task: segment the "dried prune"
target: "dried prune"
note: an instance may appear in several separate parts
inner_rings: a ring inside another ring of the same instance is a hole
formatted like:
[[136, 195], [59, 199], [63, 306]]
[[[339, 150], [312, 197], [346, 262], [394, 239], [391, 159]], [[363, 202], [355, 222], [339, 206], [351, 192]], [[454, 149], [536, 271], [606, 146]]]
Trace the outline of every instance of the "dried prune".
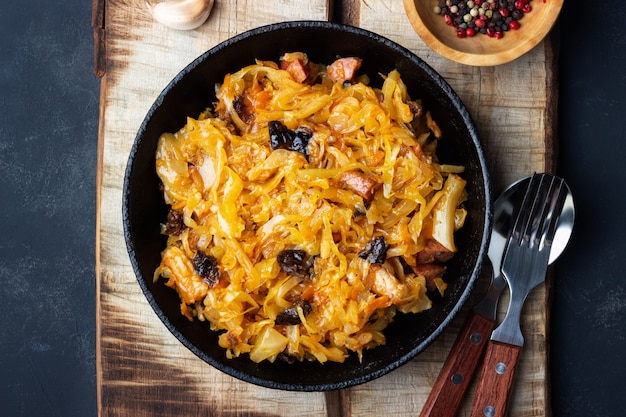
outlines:
[[295, 363], [297, 359], [295, 356], [289, 354], [284, 352], [280, 352], [277, 356], [277, 359], [290, 365]]
[[367, 260], [373, 264], [381, 264], [385, 263], [387, 251], [389, 247], [385, 241], [383, 236], [377, 236], [372, 239], [366, 246], [364, 250], [359, 253], [359, 257]]
[[167, 216], [167, 222], [165, 226], [164, 233], [173, 236], [177, 236], [181, 234], [185, 227], [184, 220], [184, 215], [182, 211], [178, 210], [170, 210]]
[[251, 112], [251, 109], [248, 107], [246, 107], [246, 98], [242, 95], [238, 95], [234, 97], [232, 104], [234, 109], [238, 116], [244, 123], [248, 123], [253, 120], [254, 116]]
[[244, 111], [244, 96], [242, 95], [238, 95], [234, 97], [232, 104], [235, 111], [240, 118], [245, 118]]
[[291, 130], [279, 121], [270, 121], [268, 125], [270, 140], [270, 146], [273, 150], [278, 149], [284, 149], [301, 153], [308, 159], [308, 144], [312, 136], [311, 130], [305, 127], [301, 127], [295, 130]]
[[277, 262], [282, 270], [291, 275], [301, 278], [309, 278], [313, 260], [304, 250], [299, 250], [282, 250], [277, 256]]
[[298, 300], [293, 307], [287, 308], [276, 317], [275, 324], [289, 325], [293, 325], [301, 323], [301, 320], [298, 314], [297, 308], [298, 306], [302, 308], [304, 316], [308, 315], [312, 310], [312, 306], [308, 301], [304, 300]]
[[214, 287], [218, 284], [220, 276], [217, 259], [211, 255], [207, 255], [202, 250], [198, 250], [192, 261], [195, 271], [210, 287]]

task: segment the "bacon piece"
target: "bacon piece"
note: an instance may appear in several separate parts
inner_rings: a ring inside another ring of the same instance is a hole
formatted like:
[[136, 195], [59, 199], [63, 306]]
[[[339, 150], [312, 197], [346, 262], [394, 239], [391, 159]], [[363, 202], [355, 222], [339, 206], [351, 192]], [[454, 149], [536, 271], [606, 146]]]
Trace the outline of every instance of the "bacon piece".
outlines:
[[163, 253], [161, 263], [164, 277], [168, 279], [166, 285], [177, 290], [183, 304], [192, 304], [203, 299], [207, 294], [209, 286], [202, 278], [195, 273], [194, 266], [192, 262], [181, 249], [176, 246], [169, 246]]
[[327, 68], [327, 72], [330, 78], [334, 81], [339, 81], [343, 82], [352, 80], [354, 77], [356, 72], [360, 67], [362, 62], [361, 58], [349, 57], [338, 59], [331, 64]]
[[302, 84], [308, 77], [308, 71], [306, 65], [301, 59], [297, 58], [290, 61], [282, 60], [280, 63], [280, 69], [285, 70], [290, 73], [294, 80]]
[[376, 177], [357, 171], [345, 171], [340, 177], [338, 181], [342, 187], [352, 190], [353, 192], [362, 197], [365, 201], [369, 203], [373, 200], [376, 189], [379, 185], [379, 181]]
[[436, 262], [440, 263], [444, 263], [451, 259], [455, 253], [446, 248], [434, 239], [429, 239], [426, 243], [425, 248], [421, 251], [417, 253], [416, 258], [416, 264], [424, 264]]
[[436, 263], [427, 263], [414, 266], [412, 268], [416, 275], [424, 276], [425, 278], [427, 290], [432, 292], [437, 290], [437, 287], [435, 283], [435, 278], [441, 278], [446, 270], [446, 266], [442, 264]]

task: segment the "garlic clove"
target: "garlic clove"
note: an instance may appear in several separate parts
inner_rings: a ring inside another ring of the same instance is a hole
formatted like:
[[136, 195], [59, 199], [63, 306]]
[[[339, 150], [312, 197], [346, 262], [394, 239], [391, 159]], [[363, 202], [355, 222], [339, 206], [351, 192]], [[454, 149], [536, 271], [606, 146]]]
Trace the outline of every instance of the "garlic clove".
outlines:
[[214, 4], [214, 0], [168, 0], [157, 2], [149, 0], [146, 4], [153, 17], [159, 22], [169, 27], [180, 30], [189, 30], [194, 29], [202, 25], [208, 17]]

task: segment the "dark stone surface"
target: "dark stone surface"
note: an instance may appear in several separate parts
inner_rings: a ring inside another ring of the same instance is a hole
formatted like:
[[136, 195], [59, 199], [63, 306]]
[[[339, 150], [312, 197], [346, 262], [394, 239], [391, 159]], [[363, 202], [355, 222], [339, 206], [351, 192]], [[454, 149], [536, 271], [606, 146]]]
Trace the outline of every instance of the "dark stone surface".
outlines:
[[75, 0], [4, 2], [0, 15], [0, 318], [0, 416], [96, 416], [95, 319], [95, 185], [99, 91], [99, 82], [93, 75], [93, 40], [90, 26], [91, 2]]
[[559, 128], [560, 132], [559, 174], [566, 178], [576, 197], [577, 216], [573, 239], [570, 246], [556, 264], [556, 276], [551, 325], [551, 350], [552, 402], [555, 417], [570, 416], [626, 416], [626, 386], [624, 380], [626, 369], [626, 251], [626, 217], [624, 213], [626, 206], [626, 53], [626, 37], [622, 36], [626, 9], [615, 0], [610, 0], [601, 7], [583, 7], [578, 3], [566, 1], [561, 17]]
[[[91, 2], [77, 0], [15, 2], [4, 4], [0, 16], [0, 244], [0, 416], [96, 416], [95, 322], [95, 189], [99, 85], [92, 68]], [[559, 128], [560, 141], [559, 174], [566, 178], [576, 197], [578, 216], [572, 243], [557, 263], [551, 326], [551, 355], [553, 417], [626, 416], [624, 377], [626, 365], [626, 242], [622, 235], [626, 228], [625, 204], [626, 114], [626, 37], [622, 34], [626, 11], [617, 0], [607, 0], [601, 8], [567, 1], [561, 16]]]

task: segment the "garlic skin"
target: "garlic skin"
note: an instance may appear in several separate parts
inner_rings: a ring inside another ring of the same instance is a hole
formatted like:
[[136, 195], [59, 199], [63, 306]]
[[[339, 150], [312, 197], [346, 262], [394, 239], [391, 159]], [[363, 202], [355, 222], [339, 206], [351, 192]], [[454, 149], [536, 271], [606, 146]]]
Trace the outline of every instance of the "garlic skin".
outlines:
[[166, 0], [158, 2], [153, 0], [148, 0], [146, 4], [153, 17], [159, 22], [174, 29], [181, 30], [192, 30], [202, 25], [208, 17], [214, 4], [214, 0]]

